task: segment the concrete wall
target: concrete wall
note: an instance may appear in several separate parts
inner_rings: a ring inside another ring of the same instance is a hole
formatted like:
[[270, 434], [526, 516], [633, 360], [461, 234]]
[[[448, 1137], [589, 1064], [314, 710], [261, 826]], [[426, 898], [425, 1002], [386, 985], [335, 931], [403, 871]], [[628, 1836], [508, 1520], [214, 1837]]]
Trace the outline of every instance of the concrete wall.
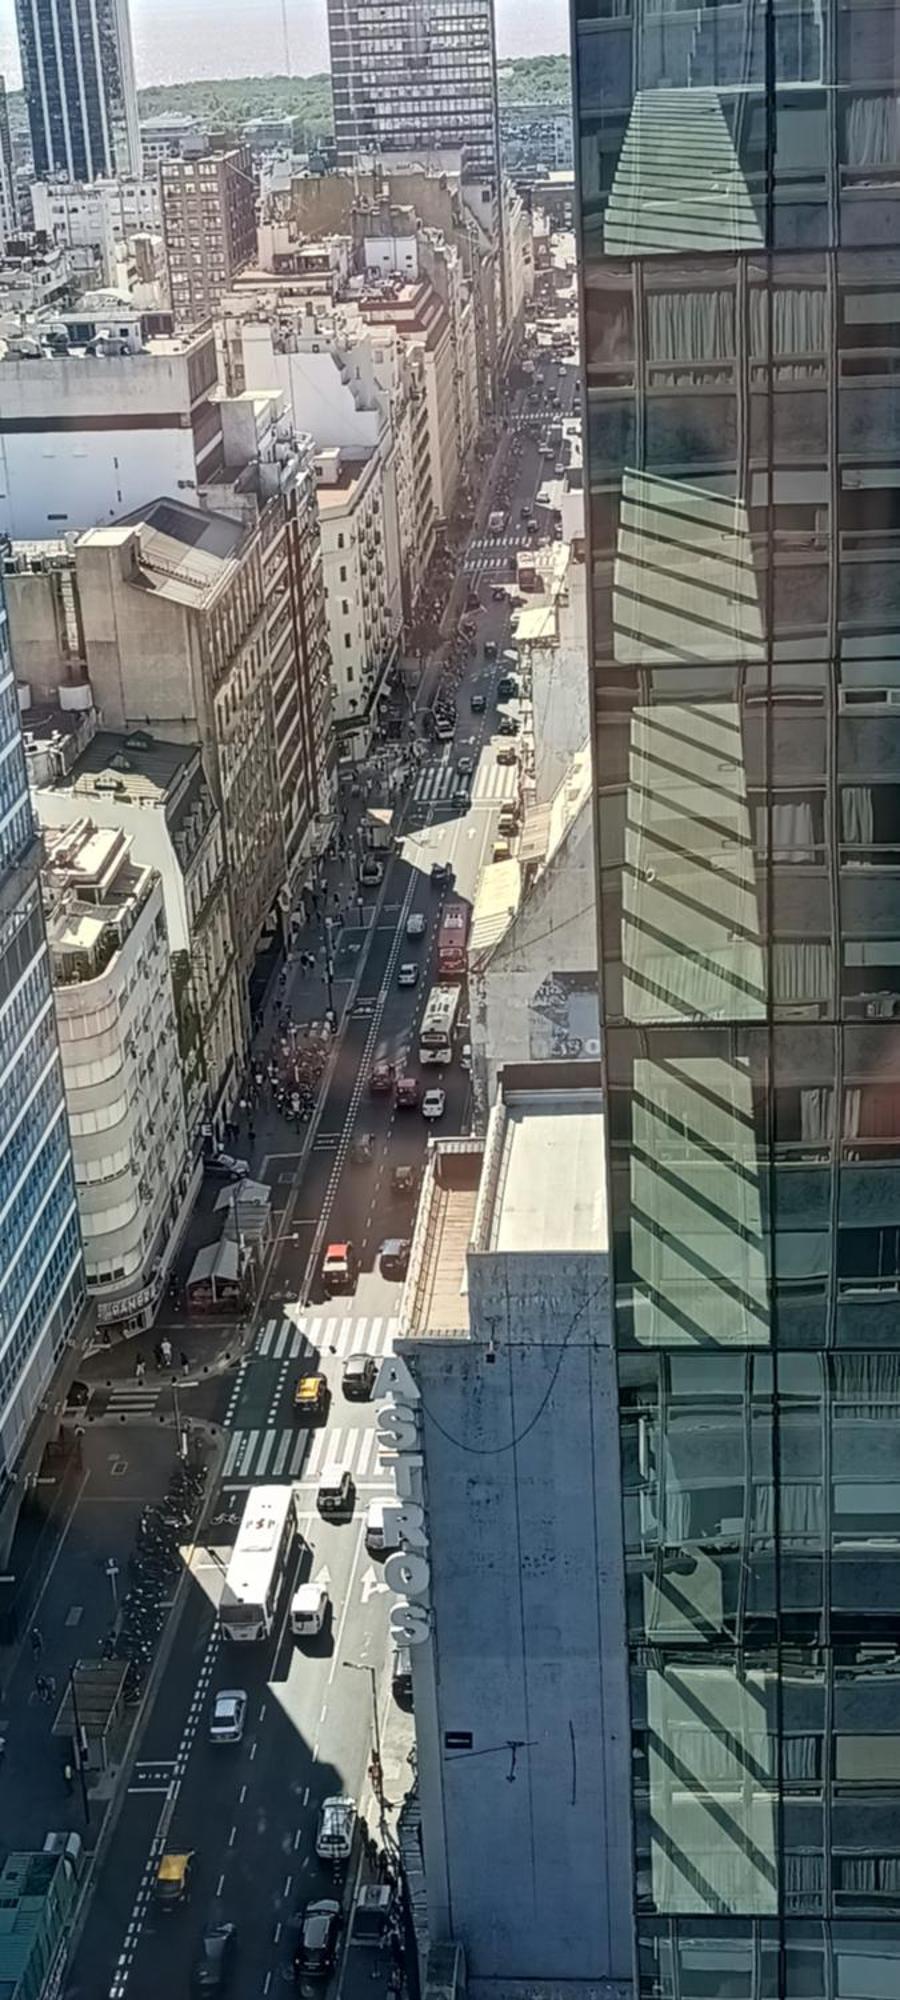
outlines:
[[[511, 2000], [521, 1991], [624, 1999], [631, 1994], [630, 1755], [615, 1372], [605, 1300], [605, 1259], [481, 1258], [480, 1305], [496, 1327], [497, 1361], [487, 1362], [483, 1341], [402, 1343], [422, 1392], [433, 1640], [413, 1649], [423, 1831], [434, 1934], [463, 1944], [473, 2000]], [[509, 1263], [530, 1266], [512, 1274], [512, 1294], [532, 1303], [505, 1322]], [[472, 1754], [447, 1747], [446, 1732], [472, 1731]], [[543, 1323], [532, 1340], [522, 1334], [536, 1303]], [[578, 1320], [575, 1294], [590, 1302]]]
[[505, 937], [480, 970], [474, 967], [469, 981], [473, 1090], [480, 1128], [496, 1097], [498, 1072], [502, 1064], [563, 1058], [563, 1041], [589, 1043], [580, 1053], [596, 1061], [598, 1028], [594, 850], [592, 816], [588, 807], [582, 810], [551, 863], [529, 892]]
[[[165, 493], [196, 501], [197, 475], [191, 429], [180, 429], [178, 416], [173, 416], [171, 429], [66, 429], [13, 433], [4, 430], [4, 417], [9, 415], [2, 402], [8, 364], [0, 364], [0, 532], [17, 539], [40, 539], [105, 524]], [[79, 364], [96, 367], [101, 376], [110, 363]], [[41, 363], [32, 364], [40, 374]]]

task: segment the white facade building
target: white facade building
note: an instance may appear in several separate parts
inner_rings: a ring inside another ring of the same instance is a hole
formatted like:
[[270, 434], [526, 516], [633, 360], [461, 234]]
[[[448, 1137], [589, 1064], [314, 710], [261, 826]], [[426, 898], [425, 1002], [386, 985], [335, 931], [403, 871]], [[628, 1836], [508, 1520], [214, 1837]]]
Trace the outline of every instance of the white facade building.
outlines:
[[86, 818], [45, 837], [44, 887], [56, 1004], [88, 1286], [98, 1303], [98, 1319], [136, 1333], [151, 1325], [162, 1288], [199, 1182], [201, 1166], [193, 1167], [188, 1146], [162, 883], [155, 871], [132, 862], [130, 840], [120, 831], [99, 829]]
[[148, 175], [141, 178], [107, 178], [88, 183], [58, 179], [33, 183], [31, 194], [34, 227], [67, 248], [96, 249], [104, 285], [116, 285], [121, 268], [128, 260], [130, 240], [139, 234], [162, 235], [159, 175]]
[[[110, 523], [164, 493], [192, 501], [222, 459], [222, 428], [213, 392], [217, 387], [215, 340], [211, 328], [182, 338], [152, 338], [137, 352], [106, 356], [101, 363], [83, 352], [16, 358], [13, 352], [0, 359], [0, 531], [15, 539], [38, 539]], [[122, 320], [128, 342], [134, 339], [134, 316], [129, 314]]]
[[332, 664], [334, 715], [340, 748], [347, 754], [364, 755], [368, 749], [377, 709], [377, 697], [398, 646], [399, 625], [392, 609], [385, 548], [382, 466], [377, 452], [361, 456], [334, 449], [316, 454], [317, 493]]

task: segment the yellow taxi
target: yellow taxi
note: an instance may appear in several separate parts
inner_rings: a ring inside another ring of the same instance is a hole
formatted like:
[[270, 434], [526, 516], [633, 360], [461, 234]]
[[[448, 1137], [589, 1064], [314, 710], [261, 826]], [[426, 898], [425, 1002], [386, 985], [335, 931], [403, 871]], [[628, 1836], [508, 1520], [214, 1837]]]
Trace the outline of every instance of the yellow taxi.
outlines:
[[184, 1903], [189, 1899], [193, 1867], [193, 1851], [181, 1853], [169, 1852], [163, 1854], [159, 1862], [155, 1879], [155, 1900], [162, 1909], [170, 1910]]
[[324, 1419], [327, 1414], [329, 1398], [328, 1383], [323, 1373], [300, 1376], [296, 1384], [293, 1401], [295, 1417], [304, 1422], [314, 1422]]

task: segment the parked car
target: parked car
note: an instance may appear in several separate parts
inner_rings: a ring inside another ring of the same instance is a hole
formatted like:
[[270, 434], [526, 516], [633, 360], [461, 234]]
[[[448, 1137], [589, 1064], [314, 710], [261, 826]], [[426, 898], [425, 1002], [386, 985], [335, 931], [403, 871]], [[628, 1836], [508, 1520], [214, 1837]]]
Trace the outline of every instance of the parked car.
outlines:
[[433, 886], [444, 887], [452, 887], [454, 876], [452, 865], [448, 862], [436, 862], [431, 865], [430, 879]]
[[512, 736], [518, 733], [519, 726], [517, 718], [509, 714], [505, 713], [498, 718], [497, 728], [498, 734]]
[[496, 761], [499, 766], [510, 766], [518, 763], [518, 753], [514, 745], [501, 745], [496, 751]]
[[334, 1968], [341, 1929], [341, 1904], [333, 1899], [322, 1899], [306, 1905], [299, 1920], [297, 1944], [294, 1952], [293, 1967], [295, 1978], [302, 1980], [323, 1979], [329, 1977]]
[[320, 1860], [347, 1862], [352, 1853], [357, 1814], [355, 1803], [349, 1796], [337, 1795], [325, 1799], [319, 1811], [315, 1841], [316, 1854]]
[[471, 775], [474, 769], [474, 757], [470, 754], [466, 753], [458, 757], [456, 767], [457, 773], [460, 777]]
[[221, 1152], [208, 1155], [204, 1161], [204, 1171], [213, 1178], [228, 1181], [240, 1180], [250, 1175], [250, 1162], [245, 1159]]

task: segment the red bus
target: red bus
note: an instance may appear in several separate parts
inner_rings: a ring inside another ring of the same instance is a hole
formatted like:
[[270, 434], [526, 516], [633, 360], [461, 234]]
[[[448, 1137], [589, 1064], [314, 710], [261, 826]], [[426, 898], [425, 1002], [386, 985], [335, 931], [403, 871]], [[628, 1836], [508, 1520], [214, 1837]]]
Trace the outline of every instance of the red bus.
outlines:
[[469, 910], [467, 905], [460, 901], [448, 901], [445, 907], [438, 932], [437, 954], [437, 975], [440, 980], [465, 978], [467, 970], [467, 944], [469, 928]]

